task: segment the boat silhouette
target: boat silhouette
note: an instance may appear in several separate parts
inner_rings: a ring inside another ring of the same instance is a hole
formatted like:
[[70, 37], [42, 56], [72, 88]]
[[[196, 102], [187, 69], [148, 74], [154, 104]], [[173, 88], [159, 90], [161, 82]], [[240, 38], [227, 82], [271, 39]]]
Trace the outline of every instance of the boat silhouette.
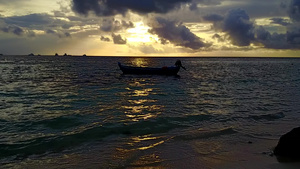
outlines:
[[160, 68], [146, 67], [138, 67], [122, 65], [119, 61], [118, 64], [118, 65], [120, 69], [123, 73], [124, 74], [140, 74], [157, 75], [177, 75], [178, 71], [179, 73], [180, 68], [182, 68], [185, 70], [186, 70], [185, 67], [183, 67], [180, 60], [177, 60], [175, 64], [175, 66], [171, 66], [169, 67], [165, 66]]

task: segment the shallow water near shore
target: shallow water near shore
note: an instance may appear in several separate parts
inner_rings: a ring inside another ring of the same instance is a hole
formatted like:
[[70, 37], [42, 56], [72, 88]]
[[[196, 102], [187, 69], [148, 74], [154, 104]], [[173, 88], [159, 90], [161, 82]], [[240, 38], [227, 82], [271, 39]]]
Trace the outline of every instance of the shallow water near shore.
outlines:
[[[272, 150], [276, 145], [280, 136], [299, 125], [300, 115], [300, 59], [295, 58], [143, 58], [109, 57], [69, 57], [35, 56], [31, 57], [17, 56], [0, 56], [0, 63], [0, 162], [4, 168], [163, 168], [251, 168], [258, 165], [262, 168], [284, 168], [299, 167], [299, 163], [279, 163], [272, 154]], [[187, 71], [181, 70], [177, 76], [133, 75], [123, 75], [118, 67], [117, 61], [128, 65], [158, 67], [173, 65], [177, 59], [181, 60]]]

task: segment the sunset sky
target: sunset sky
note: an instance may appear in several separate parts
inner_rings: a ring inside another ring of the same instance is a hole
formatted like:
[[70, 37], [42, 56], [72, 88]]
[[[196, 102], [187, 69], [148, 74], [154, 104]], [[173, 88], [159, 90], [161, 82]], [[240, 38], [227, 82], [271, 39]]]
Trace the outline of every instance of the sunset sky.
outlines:
[[267, 56], [296, 57], [300, 56], [300, 0], [0, 0], [0, 53], [7, 55], [18, 55], [31, 53], [45, 55], [63, 54], [67, 53], [72, 55], [117, 56]]

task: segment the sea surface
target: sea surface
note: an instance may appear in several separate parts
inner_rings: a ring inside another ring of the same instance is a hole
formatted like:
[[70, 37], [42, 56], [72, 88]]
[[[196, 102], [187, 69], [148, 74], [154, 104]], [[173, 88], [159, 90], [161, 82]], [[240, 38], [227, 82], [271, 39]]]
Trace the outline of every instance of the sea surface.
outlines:
[[[281, 135], [300, 125], [300, 59], [296, 58], [146, 58], [124, 57], [79, 57], [31, 56], [0, 56], [0, 168], [165, 168], [252, 168], [257, 165], [261, 168], [287, 168], [300, 166], [296, 163], [280, 163], [271, 152]], [[139, 75], [123, 75], [117, 66], [118, 61], [126, 65], [160, 67], [174, 65], [176, 59], [180, 59], [186, 71], [181, 69], [177, 76]]]

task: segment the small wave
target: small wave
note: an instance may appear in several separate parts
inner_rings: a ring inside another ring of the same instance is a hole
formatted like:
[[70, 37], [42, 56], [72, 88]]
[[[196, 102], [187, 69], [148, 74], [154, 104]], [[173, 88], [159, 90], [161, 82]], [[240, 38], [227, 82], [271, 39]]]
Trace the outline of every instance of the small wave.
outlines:
[[204, 131], [199, 130], [195, 131], [188, 132], [187, 134], [183, 134], [175, 137], [175, 139], [184, 140], [204, 139], [205, 139], [213, 137], [218, 137], [224, 135], [228, 135], [236, 133], [236, 132], [233, 127], [229, 127], [227, 128], [223, 128], [218, 130]]
[[280, 112], [278, 113], [271, 114], [259, 115], [252, 115], [247, 118], [255, 120], [258, 121], [264, 120], [268, 121], [271, 121], [283, 118], [285, 117], [284, 113]]
[[[135, 136], [162, 133], [166, 133], [173, 129], [180, 128], [189, 127], [191, 121], [195, 120], [199, 121], [208, 119], [211, 117], [207, 115], [190, 115], [192, 116], [176, 117], [166, 117], [129, 123], [109, 123], [103, 124], [99, 122], [88, 124], [83, 124], [79, 121], [70, 117], [62, 117], [31, 123], [28, 127], [33, 128], [41, 125], [53, 131], [53, 133], [49, 135], [39, 136], [39, 137], [13, 143], [4, 143], [0, 144], [0, 159], [11, 157], [20, 158], [22, 159], [35, 154], [41, 154], [55, 152], [60, 152], [89, 142], [100, 141], [107, 137], [115, 135], [117, 136], [126, 135]], [[64, 129], [68, 128], [70, 129], [59, 132], [57, 130], [62, 128]]]
[[31, 125], [42, 125], [48, 128], [55, 129], [64, 129], [78, 126], [84, 123], [78, 120], [78, 118], [62, 116], [61, 116], [53, 119], [48, 119], [36, 122], [35, 122]]

